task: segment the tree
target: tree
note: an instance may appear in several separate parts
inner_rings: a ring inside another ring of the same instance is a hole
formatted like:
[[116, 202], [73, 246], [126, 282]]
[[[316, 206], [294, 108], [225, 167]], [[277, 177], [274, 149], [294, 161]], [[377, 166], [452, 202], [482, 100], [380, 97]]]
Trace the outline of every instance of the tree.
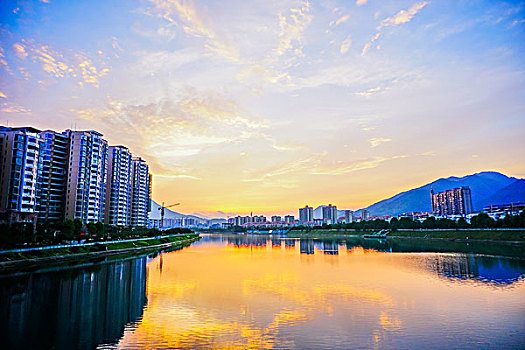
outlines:
[[97, 233], [97, 227], [95, 223], [91, 222], [86, 225], [88, 233], [90, 236], [98, 234]]
[[419, 222], [414, 221], [412, 218], [408, 217], [403, 217], [399, 219], [399, 223], [398, 224], [399, 228], [404, 229], [415, 229], [419, 228]]
[[422, 226], [423, 228], [428, 229], [433, 229], [437, 228], [437, 221], [435, 217], [431, 216], [432, 217], [428, 217], [423, 221]]
[[399, 220], [395, 217], [390, 220], [390, 228], [394, 231], [398, 229], [398, 226]]
[[471, 225], [476, 228], [488, 228], [494, 226], [495, 222], [487, 213], [482, 212], [475, 216], [471, 218]]
[[469, 225], [465, 218], [461, 217], [458, 221], [457, 224], [457, 228], [461, 229], [465, 229], [469, 227]]
[[74, 219], [74, 233], [77, 237], [82, 231], [82, 229], [83, 225], [82, 220], [77, 218], [78, 219]]

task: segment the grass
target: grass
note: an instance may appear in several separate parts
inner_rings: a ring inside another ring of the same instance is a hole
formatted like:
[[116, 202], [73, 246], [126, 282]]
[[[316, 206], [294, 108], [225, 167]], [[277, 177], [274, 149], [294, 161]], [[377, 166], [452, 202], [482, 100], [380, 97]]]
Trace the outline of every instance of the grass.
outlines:
[[156, 239], [129, 242], [101, 243], [93, 245], [85, 246], [61, 248], [22, 252], [14, 252], [0, 253], [0, 262], [8, 261], [40, 258], [58, 256], [106, 251], [112, 251], [124, 249], [140, 248], [168, 243], [172, 243], [198, 237], [196, 234], [188, 234], [174, 237], [167, 237]]
[[[388, 233], [389, 237], [423, 238], [431, 238], [459, 240], [467, 240], [465, 239], [474, 240], [507, 241], [520, 241], [525, 242], [525, 229], [520, 230], [455, 230], [423, 231], [416, 230], [410, 231], [392, 231]], [[364, 234], [370, 234], [376, 231], [347, 231], [317, 230], [313, 230], [311, 231], [293, 231], [289, 233], [289, 236], [297, 235], [301, 237], [305, 236], [310, 237], [324, 237], [342, 235], [351, 235], [360, 236]]]
[[459, 239], [464, 240], [468, 238], [470, 240], [480, 240], [503, 241], [525, 241], [525, 229], [523, 230], [469, 230], [431, 231], [401, 231], [391, 232], [389, 236], [406, 237], [434, 238], [455, 239]]

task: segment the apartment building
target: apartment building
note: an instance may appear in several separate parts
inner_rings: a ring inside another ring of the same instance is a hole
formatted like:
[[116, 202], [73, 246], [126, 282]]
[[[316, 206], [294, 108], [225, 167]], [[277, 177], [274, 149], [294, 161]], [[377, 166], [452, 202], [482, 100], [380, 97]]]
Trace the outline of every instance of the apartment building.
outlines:
[[300, 208], [299, 211], [299, 219], [300, 223], [314, 222], [313, 221], [313, 208], [307, 205], [303, 208]]
[[430, 191], [431, 197], [432, 211], [433, 215], [438, 216], [465, 215], [472, 213], [472, 204], [471, 191], [468, 186], [463, 186], [465, 187], [456, 188], [437, 193], [432, 190]]
[[327, 206], [323, 206], [322, 209], [322, 217], [324, 222], [329, 224], [333, 224], [337, 223], [338, 216], [337, 213], [337, 207], [330, 204]]
[[21, 221], [35, 223], [37, 216], [36, 212], [37, 206], [37, 182], [40, 165], [40, 139], [38, 133], [41, 131], [31, 127], [10, 128], [8, 127], [0, 127], [0, 212], [2, 215], [1, 220], [6, 222]]
[[108, 158], [107, 177], [106, 184], [107, 188], [105, 208], [105, 223], [117, 226], [128, 226], [131, 218], [132, 173], [132, 155], [127, 147], [119, 145], [120, 146], [108, 146]]
[[39, 133], [40, 140], [41, 170], [39, 173], [37, 184], [37, 205], [38, 219], [44, 222], [55, 223], [64, 220], [65, 216], [65, 204], [66, 186], [69, 155], [69, 136], [49, 130]]
[[146, 161], [139, 157], [132, 158], [131, 169], [131, 202], [130, 225], [135, 226], [147, 226], [148, 224], [149, 211], [151, 211], [151, 203], [150, 203], [152, 183], [152, 177], [149, 171], [149, 167], [146, 162]]
[[95, 222], [104, 222], [105, 216], [106, 189], [108, 150], [108, 144], [106, 140], [102, 138], [103, 135], [95, 131], [76, 131], [66, 130], [63, 134], [69, 137], [70, 142], [69, 153], [68, 172], [66, 189], [65, 214], [65, 219], [81, 219], [84, 223]]

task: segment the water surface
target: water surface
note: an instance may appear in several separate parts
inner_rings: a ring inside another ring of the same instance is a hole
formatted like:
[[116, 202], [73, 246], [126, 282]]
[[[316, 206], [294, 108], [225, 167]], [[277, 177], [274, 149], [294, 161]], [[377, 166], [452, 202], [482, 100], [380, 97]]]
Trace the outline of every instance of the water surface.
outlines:
[[348, 239], [295, 239], [266, 236], [208, 235], [188, 248], [151, 257], [54, 272], [0, 278], [2, 336], [13, 347], [25, 348], [36, 341], [43, 348], [215, 348], [291, 348], [306, 349], [331, 348], [523, 348], [525, 341], [525, 260], [467, 253], [432, 252], [426, 245], [424, 252], [396, 252], [389, 243]]

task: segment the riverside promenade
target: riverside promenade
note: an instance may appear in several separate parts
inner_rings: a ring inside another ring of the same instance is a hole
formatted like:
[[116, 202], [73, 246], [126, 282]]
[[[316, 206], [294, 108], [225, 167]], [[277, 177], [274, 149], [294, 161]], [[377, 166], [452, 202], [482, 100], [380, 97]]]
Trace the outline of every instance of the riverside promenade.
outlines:
[[5, 253], [15, 253], [24, 252], [39, 251], [51, 249], [60, 249], [76, 247], [84, 247], [91, 246], [99, 244], [110, 244], [132, 242], [141, 241], [145, 241], [157, 239], [176, 237], [187, 235], [187, 233], [177, 234], [165, 235], [143, 238], [138, 238], [118, 240], [105, 241], [91, 242], [86, 243], [53, 245], [49, 246], [44, 246], [25, 248], [14, 249], [0, 250], [0, 254]]
[[[24, 251], [17, 251], [11, 250], [0, 252], [0, 258], [10, 256], [19, 255], [12, 259], [3, 259], [0, 263], [0, 275], [11, 274], [20, 274], [40, 270], [44, 270], [61, 266], [72, 267], [76, 266], [93, 264], [111, 260], [136, 257], [142, 255], [154, 253], [168, 249], [174, 249], [189, 245], [201, 238], [198, 234], [178, 234], [171, 235], [143, 238], [90, 243], [41, 247], [37, 249], [28, 248]], [[21, 254], [35, 254], [45, 253], [45, 256], [34, 256], [26, 257]], [[94, 249], [87, 251], [84, 249]]]

